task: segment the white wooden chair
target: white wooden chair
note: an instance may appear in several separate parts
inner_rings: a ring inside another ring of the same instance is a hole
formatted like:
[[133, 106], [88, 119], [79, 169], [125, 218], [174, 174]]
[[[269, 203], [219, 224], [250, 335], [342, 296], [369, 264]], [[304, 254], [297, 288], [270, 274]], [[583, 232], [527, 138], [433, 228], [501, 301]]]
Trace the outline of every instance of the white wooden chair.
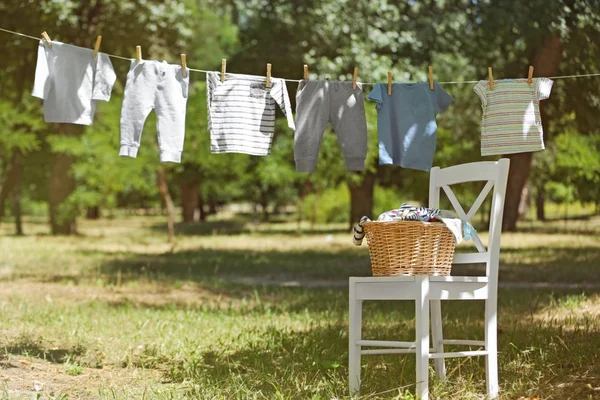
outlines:
[[[351, 395], [357, 395], [360, 389], [361, 355], [416, 353], [416, 397], [428, 400], [428, 365], [430, 359], [434, 359], [436, 373], [439, 379], [445, 379], [445, 358], [475, 356], [486, 356], [486, 375], [488, 396], [495, 399], [498, 395], [497, 346], [497, 298], [500, 240], [504, 202], [509, 166], [509, 159], [502, 159], [496, 162], [479, 162], [460, 165], [442, 169], [435, 167], [430, 173], [429, 207], [439, 209], [440, 188], [446, 193], [459, 218], [467, 222], [471, 220], [493, 187], [488, 246], [487, 250], [477, 235], [473, 240], [478, 252], [454, 255], [453, 264], [486, 263], [486, 276], [434, 276], [350, 277], [349, 282], [349, 385]], [[362, 338], [362, 303], [366, 300], [414, 300], [416, 313], [416, 342], [367, 340]], [[444, 339], [442, 332], [441, 300], [485, 300], [485, 341]], [[475, 181], [488, 181], [467, 214], [449, 186], [454, 184]], [[477, 346], [484, 349], [452, 352], [444, 352], [444, 345]], [[431, 312], [432, 345], [430, 349], [430, 306]], [[362, 350], [363, 347], [378, 347], [374, 349]]]

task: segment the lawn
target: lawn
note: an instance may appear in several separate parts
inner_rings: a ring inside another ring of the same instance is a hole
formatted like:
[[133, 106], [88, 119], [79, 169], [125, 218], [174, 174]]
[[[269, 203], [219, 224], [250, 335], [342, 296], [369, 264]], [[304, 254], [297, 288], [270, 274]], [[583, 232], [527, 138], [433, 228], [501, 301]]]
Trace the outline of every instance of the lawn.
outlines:
[[[270, 399], [347, 398], [347, 277], [369, 274], [368, 248], [353, 246], [344, 226], [298, 226], [293, 223], [256, 224], [240, 219], [179, 226], [175, 244], [167, 244], [162, 217], [125, 217], [117, 219], [81, 222], [79, 237], [49, 237], [45, 221], [27, 219], [25, 237], [11, 237], [9, 224], [0, 225], [0, 398], [36, 398], [244, 398]], [[499, 318], [500, 381], [503, 398], [586, 399], [600, 396], [600, 218], [585, 220], [524, 224], [524, 233], [504, 234], [500, 269]], [[414, 356], [363, 357], [363, 398], [408, 398], [414, 387]], [[365, 337], [408, 341], [414, 333], [414, 306], [410, 303], [377, 302], [365, 305]], [[483, 398], [485, 378], [482, 359], [448, 359], [449, 380], [443, 384], [432, 378], [434, 398]], [[446, 338], [483, 338], [481, 302], [446, 302], [443, 310]], [[454, 273], [477, 273], [472, 267]]]

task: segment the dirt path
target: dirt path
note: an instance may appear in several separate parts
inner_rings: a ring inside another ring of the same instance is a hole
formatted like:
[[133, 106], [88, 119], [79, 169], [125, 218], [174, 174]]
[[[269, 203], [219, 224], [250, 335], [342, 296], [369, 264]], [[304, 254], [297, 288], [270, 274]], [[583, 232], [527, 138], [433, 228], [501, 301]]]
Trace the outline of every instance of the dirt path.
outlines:
[[99, 389], [102, 388], [108, 391], [122, 392], [123, 388], [128, 388], [128, 392], [143, 391], [145, 383], [153, 381], [160, 382], [160, 375], [158, 371], [124, 368], [115, 368], [111, 366], [106, 366], [98, 369], [81, 367], [81, 371], [76, 375], [67, 374], [62, 364], [57, 364], [37, 358], [6, 355], [0, 355], [0, 395], [5, 394], [11, 399], [31, 399], [33, 393], [38, 393], [44, 398], [65, 395], [69, 398], [96, 399], [99, 395]]
[[[348, 280], [333, 280], [279, 279], [268, 279], [253, 277], [224, 277], [223, 280], [239, 284], [254, 286], [268, 286], [291, 287], [314, 288], [341, 288], [348, 287]], [[578, 289], [600, 289], [600, 282], [588, 282], [584, 283], [570, 282], [520, 282], [500, 281], [498, 287], [510, 289], [513, 288], [522, 289], [555, 289], [559, 290]]]

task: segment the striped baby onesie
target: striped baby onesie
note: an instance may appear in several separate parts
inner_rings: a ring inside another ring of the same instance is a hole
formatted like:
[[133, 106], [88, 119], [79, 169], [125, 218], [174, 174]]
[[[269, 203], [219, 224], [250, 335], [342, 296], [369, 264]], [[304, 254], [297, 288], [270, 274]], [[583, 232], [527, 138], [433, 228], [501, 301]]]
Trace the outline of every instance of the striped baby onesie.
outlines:
[[483, 112], [481, 128], [482, 132], [481, 151], [482, 156], [538, 151], [544, 149], [543, 133], [538, 102], [549, 97], [553, 81], [547, 78], [535, 78], [530, 86], [525, 79], [510, 79], [495, 81], [493, 91], [489, 87], [489, 81], [481, 81], [473, 88], [482, 101]]
[[271, 78], [271, 88], [266, 88], [265, 77], [235, 74], [226, 74], [225, 82], [221, 82], [219, 72], [207, 72], [208, 127], [211, 138], [211, 152], [216, 154], [221, 153], [241, 153], [259, 156], [269, 155], [275, 124], [276, 103], [287, 118], [288, 125], [291, 129], [295, 129], [290, 101], [284, 79]]

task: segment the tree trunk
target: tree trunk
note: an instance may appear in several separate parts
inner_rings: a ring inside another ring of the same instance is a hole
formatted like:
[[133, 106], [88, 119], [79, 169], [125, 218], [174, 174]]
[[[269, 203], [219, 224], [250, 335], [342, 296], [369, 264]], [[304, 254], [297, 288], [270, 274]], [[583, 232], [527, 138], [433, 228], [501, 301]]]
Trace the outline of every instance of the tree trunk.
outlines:
[[299, 191], [299, 198], [297, 204], [297, 232], [300, 233], [301, 231], [301, 224], [304, 218], [304, 202], [306, 197], [312, 190], [313, 186], [309, 179], [306, 179]]
[[[523, 188], [528, 179], [531, 167], [532, 153], [519, 153], [506, 156], [510, 159], [510, 166], [503, 218], [503, 230], [508, 231], [516, 231], [519, 214], [519, 205]], [[537, 76], [551, 76], [555, 74], [558, 68], [562, 52], [562, 47], [559, 36], [551, 36], [544, 40], [540, 45], [535, 55], [533, 64]], [[549, 121], [544, 111], [543, 100], [540, 104], [540, 111], [545, 138], [548, 133], [549, 127]]]
[[21, 184], [22, 170], [23, 168], [21, 160], [21, 153], [19, 150], [15, 150], [14, 155], [14, 165], [16, 169], [14, 186], [12, 192], [13, 213], [15, 220], [15, 234], [19, 236], [24, 235], [22, 226], [21, 203]]
[[265, 190], [261, 190], [260, 198], [260, 202], [262, 213], [262, 221], [264, 222], [268, 222], [270, 216], [268, 208], [267, 194]]
[[518, 221], [524, 221], [529, 208], [530, 198], [531, 185], [532, 184], [528, 183], [523, 187], [521, 194], [521, 198], [519, 203], [518, 212]]
[[[56, 153], [52, 161], [51, 170], [49, 181], [49, 206], [51, 231], [53, 235], [62, 234], [67, 235], [76, 233], [75, 217], [71, 215], [60, 215], [59, 210], [61, 205], [71, 194], [75, 190], [76, 184], [74, 177], [70, 173], [71, 167], [75, 161], [75, 157], [62, 153]], [[66, 136], [80, 136], [83, 131], [83, 126], [64, 124], [59, 124], [59, 131]]]
[[216, 201], [214, 197], [209, 197], [209, 208], [208, 215], [213, 215], [217, 214], [218, 210], [217, 209], [217, 205]]
[[49, 178], [49, 206], [51, 231], [53, 235], [62, 234], [67, 235], [75, 233], [74, 231], [75, 221], [73, 217], [59, 215], [59, 207], [70, 195], [75, 190], [75, 181], [69, 172], [71, 166], [74, 162], [73, 157], [63, 154], [56, 154], [53, 160], [51, 168], [51, 174]]
[[96, 220], [100, 219], [100, 210], [99, 206], [94, 206], [92, 207], [88, 207], [86, 211], [86, 219], [91, 220]]
[[19, 177], [19, 150], [13, 149], [10, 162], [10, 167], [3, 180], [2, 185], [0, 188], [0, 219], [5, 216], [5, 206], [6, 200], [12, 191]]
[[157, 183], [160, 194], [164, 201], [167, 213], [168, 219], [168, 242], [173, 244], [174, 238], [174, 206], [172, 198], [170, 194], [167, 182], [166, 171], [165, 167], [161, 167], [157, 172]]
[[6, 197], [5, 193], [7, 193], [6, 183], [8, 178], [8, 171], [4, 170], [3, 175], [0, 179], [0, 225], [2, 222], [3, 217], [4, 219], [5, 213], [5, 205]]
[[207, 215], [207, 213], [205, 209], [205, 205], [204, 198], [201, 192], [199, 190], [198, 195], [198, 200], [199, 218], [201, 222], [202, 222], [206, 221]]
[[320, 185], [317, 185], [317, 187], [315, 193], [312, 211], [311, 218], [310, 222], [311, 222], [310, 230], [314, 230], [317, 219], [318, 205], [319, 207], [321, 193], [322, 189]]
[[182, 216], [183, 222], [194, 222], [195, 218], [195, 212], [198, 206], [199, 198], [198, 194], [199, 184], [198, 182], [191, 181], [189, 182], [185, 182], [180, 185], [181, 191], [181, 198]]
[[545, 203], [545, 189], [543, 184], [542, 184], [537, 188], [536, 199], [536, 208], [537, 220], [540, 221], [545, 221], [545, 207], [544, 209]]
[[353, 184], [349, 182], [348, 183], [350, 194], [350, 206], [351, 206], [349, 223], [350, 227], [359, 222], [362, 216], [372, 216], [373, 208], [374, 189], [375, 179], [375, 174], [369, 172], [364, 175], [362, 181], [358, 184]]
[[510, 164], [503, 219], [503, 230], [512, 232], [516, 231], [516, 226], [519, 215], [519, 206], [521, 199], [522, 190], [527, 180], [531, 166], [532, 153], [519, 153], [506, 156], [510, 159]]

